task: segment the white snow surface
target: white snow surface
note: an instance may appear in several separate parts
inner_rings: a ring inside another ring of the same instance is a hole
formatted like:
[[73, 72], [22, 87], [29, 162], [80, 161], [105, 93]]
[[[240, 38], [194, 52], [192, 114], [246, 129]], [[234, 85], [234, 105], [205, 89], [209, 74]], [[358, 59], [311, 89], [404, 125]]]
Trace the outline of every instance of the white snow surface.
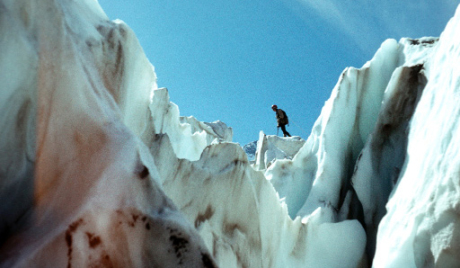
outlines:
[[268, 168], [273, 163], [278, 160], [287, 159], [292, 159], [297, 153], [304, 144], [306, 142], [302, 138], [297, 136], [289, 137], [280, 137], [272, 135], [266, 135], [261, 131], [259, 134], [259, 139], [257, 142], [257, 146], [255, 154], [255, 159], [254, 168], [258, 170], [264, 170]]
[[431, 37], [385, 41], [372, 59], [361, 68], [345, 68], [306, 141], [297, 137], [281, 138], [260, 133], [255, 161], [252, 165], [240, 145], [231, 142], [232, 130], [222, 122], [204, 123], [192, 117], [181, 117], [177, 106], [170, 101], [167, 89], [157, 87], [155, 73], [133, 33], [122, 21], [110, 21], [96, 1], [37, 0], [0, 1], [0, 82], [2, 89], [0, 100], [0, 267], [341, 267], [460, 267], [459, 212], [459, 152], [458, 131], [460, 81], [460, 13], [456, 14], [439, 39]]

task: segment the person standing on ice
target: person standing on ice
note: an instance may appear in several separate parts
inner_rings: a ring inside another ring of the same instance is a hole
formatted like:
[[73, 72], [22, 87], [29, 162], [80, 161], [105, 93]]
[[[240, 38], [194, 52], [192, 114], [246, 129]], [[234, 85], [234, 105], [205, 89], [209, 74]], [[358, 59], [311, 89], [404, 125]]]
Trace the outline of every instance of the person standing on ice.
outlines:
[[277, 127], [281, 129], [285, 138], [287, 136], [291, 137], [290, 133], [286, 131], [286, 125], [290, 123], [286, 114], [282, 109], [278, 109], [277, 105], [272, 105], [272, 110], [276, 113]]

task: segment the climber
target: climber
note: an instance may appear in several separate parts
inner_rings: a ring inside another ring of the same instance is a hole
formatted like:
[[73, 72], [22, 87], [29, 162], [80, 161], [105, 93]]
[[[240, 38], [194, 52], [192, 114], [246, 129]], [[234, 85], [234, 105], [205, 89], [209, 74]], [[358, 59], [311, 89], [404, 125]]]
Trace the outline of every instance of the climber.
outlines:
[[287, 136], [291, 137], [291, 135], [286, 130], [285, 126], [289, 124], [288, 116], [286, 114], [282, 109], [278, 109], [277, 105], [272, 105], [272, 110], [276, 112], [277, 127], [281, 129], [285, 138]]

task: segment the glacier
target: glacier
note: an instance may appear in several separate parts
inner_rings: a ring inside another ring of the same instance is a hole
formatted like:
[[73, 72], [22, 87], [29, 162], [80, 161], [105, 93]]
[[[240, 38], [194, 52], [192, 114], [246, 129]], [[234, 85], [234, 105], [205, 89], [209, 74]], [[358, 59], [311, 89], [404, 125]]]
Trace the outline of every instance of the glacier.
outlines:
[[349, 67], [344, 70], [306, 140], [297, 137], [283, 138], [260, 133], [253, 159], [249, 159], [242, 147], [232, 141], [232, 128], [220, 121], [206, 123], [192, 117], [180, 116], [179, 107], [170, 101], [167, 89], [158, 87], [154, 68], [145, 55], [133, 31], [121, 20], [111, 21], [95, 0], [70, 1], [66, 0], [0, 1], [0, 81], [2, 86], [0, 128], [0, 267], [342, 267], [460, 267], [459, 217], [460, 195], [458, 152], [460, 144], [455, 137], [459, 129], [460, 74], [456, 64], [460, 59], [460, 8], [440, 36], [385, 41], [370, 61], [360, 68]]

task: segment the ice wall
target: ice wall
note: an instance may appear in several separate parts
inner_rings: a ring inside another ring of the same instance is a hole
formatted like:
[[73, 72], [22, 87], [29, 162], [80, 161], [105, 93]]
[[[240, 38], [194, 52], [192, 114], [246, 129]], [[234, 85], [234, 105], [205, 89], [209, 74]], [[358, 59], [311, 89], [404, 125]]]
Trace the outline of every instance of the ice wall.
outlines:
[[460, 16], [458, 8], [456, 15], [449, 23], [440, 38], [439, 43], [433, 55], [426, 64], [426, 71], [427, 83], [410, 124], [408, 139], [406, 160], [402, 169], [396, 189], [387, 205], [388, 212], [379, 227], [376, 256], [374, 261], [375, 267], [460, 267], [460, 258], [458, 252], [460, 252], [460, 225], [459, 216], [460, 200], [459, 171], [460, 165], [458, 153], [460, 149], [458, 136], [460, 132], [459, 123], [460, 72], [458, 66], [460, 58]]
[[122, 21], [110, 22], [95, 1], [19, 1], [0, 1], [0, 82], [2, 89], [0, 100], [1, 113], [0, 168], [0, 267], [215, 267], [214, 262], [201, 237], [176, 208], [172, 201], [164, 194], [152, 156], [141, 139], [148, 140], [151, 128], [149, 107], [156, 84], [155, 74], [131, 30]]

